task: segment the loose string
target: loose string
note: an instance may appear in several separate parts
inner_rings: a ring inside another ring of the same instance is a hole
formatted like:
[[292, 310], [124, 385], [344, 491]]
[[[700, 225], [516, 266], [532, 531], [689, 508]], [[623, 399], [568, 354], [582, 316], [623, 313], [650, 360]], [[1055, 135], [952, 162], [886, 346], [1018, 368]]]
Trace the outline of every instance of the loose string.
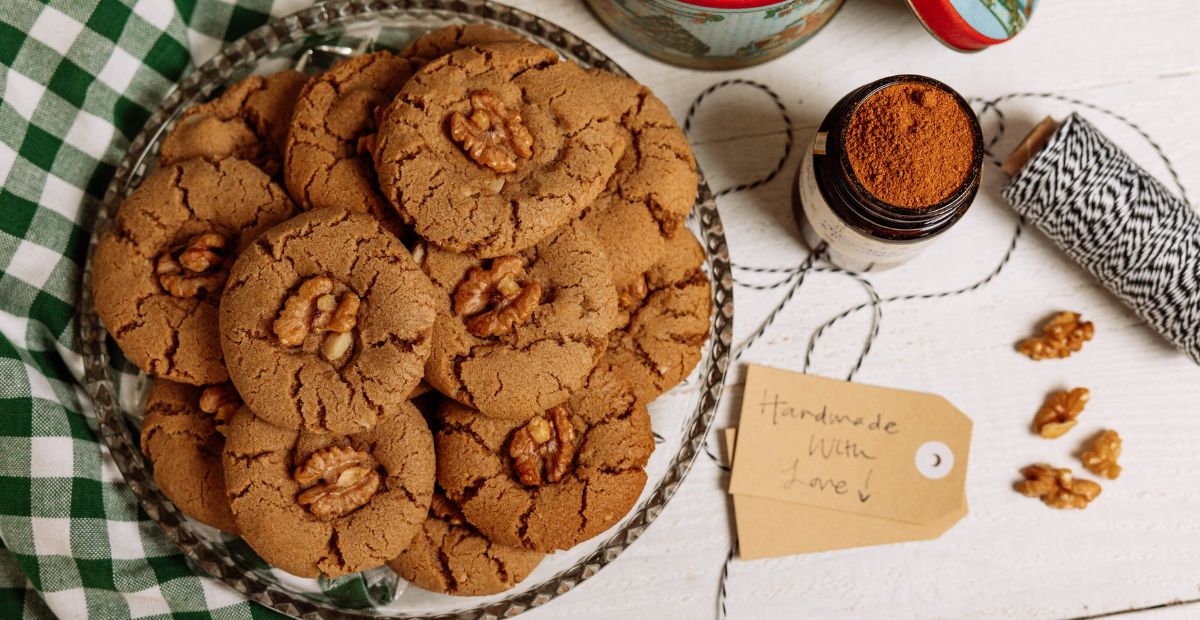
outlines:
[[[786, 287], [784, 294], [756, 330], [735, 349], [732, 361], [737, 362], [761, 338], [794, 298], [810, 272], [839, 273], [851, 278], [861, 285], [868, 295], [868, 301], [844, 309], [816, 328], [810, 336], [803, 371], [808, 372], [819, 341], [834, 325], [867, 308], [872, 310], [871, 324], [857, 359], [847, 374], [850, 381], [862, 367], [880, 332], [883, 306], [892, 303], [941, 299], [971, 293], [992, 283], [1011, 262], [1023, 233], [1026, 218], [1017, 216], [1008, 244], [1000, 259], [986, 275], [964, 286], [942, 291], [898, 294], [880, 297], [873, 285], [863, 274], [848, 272], [835, 266], [817, 265], [824, 257], [825, 244], [813, 251], [797, 266], [756, 266], [733, 262], [735, 286], [754, 291], [770, 291]], [[971, 101], [980, 107], [980, 115], [992, 113], [997, 118], [997, 131], [986, 143], [985, 154], [989, 163], [997, 167], [1003, 163], [992, 151], [1005, 134], [1006, 120], [1000, 104], [1017, 99], [1045, 99], [1058, 101], [1098, 112], [1129, 127], [1150, 145], [1165, 166], [1184, 203], [1190, 205], [1186, 191], [1174, 165], [1156, 141], [1144, 130], [1123, 116], [1100, 106], [1074, 98], [1052, 93], [1021, 92], [1007, 94], [991, 99], [976, 98]], [[699, 94], [688, 109], [683, 130], [690, 133], [695, 115], [705, 99], [723, 88], [740, 85], [752, 87], [768, 95], [774, 103], [785, 126], [786, 141], [784, 151], [769, 173], [758, 179], [729, 187], [717, 192], [718, 197], [752, 189], [768, 184], [782, 172], [794, 149], [794, 129], [782, 98], [765, 84], [735, 78], [716, 83]], [[721, 570], [718, 594], [718, 618], [722, 620], [727, 616], [728, 585], [731, 566], [738, 553], [738, 541], [735, 533]], [[731, 469], [712, 449], [707, 437], [702, 447], [714, 465], [727, 473]], [[748, 281], [747, 276], [783, 276], [766, 283]]]
[[716, 198], [743, 191], [747, 191], [765, 185], [775, 179], [782, 171], [791, 155], [794, 144], [794, 128], [785, 104], [778, 94], [764, 84], [755, 81], [743, 79], [731, 79], [716, 83], [703, 91], [697, 96], [689, 108], [684, 121], [683, 130], [686, 134], [690, 133], [694, 117], [703, 101], [716, 92], [722, 89], [733, 86], [745, 86], [756, 89], [768, 95], [774, 104], [784, 123], [785, 129], [786, 141], [782, 155], [769, 173], [759, 179], [725, 188], [715, 193]]

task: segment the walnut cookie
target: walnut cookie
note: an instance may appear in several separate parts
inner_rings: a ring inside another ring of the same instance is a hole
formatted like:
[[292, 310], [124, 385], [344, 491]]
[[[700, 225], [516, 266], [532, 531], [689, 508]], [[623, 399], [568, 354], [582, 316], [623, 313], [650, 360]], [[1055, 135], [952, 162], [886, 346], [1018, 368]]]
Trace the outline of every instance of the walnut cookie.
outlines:
[[687, 139], [667, 108], [649, 89], [630, 79], [597, 70], [595, 75], [605, 94], [604, 99], [617, 109], [625, 139], [628, 145], [604, 191], [583, 213], [582, 219], [592, 230], [609, 256], [614, 280], [619, 287], [629, 285], [657, 261], [695, 203], [698, 179], [697, 167]]
[[244, 540], [268, 562], [295, 575], [305, 577], [343, 575], [383, 565], [406, 548], [426, 518], [434, 488], [435, 464], [431, 434], [421, 414], [407, 402], [387, 406], [374, 429], [347, 436], [321, 435], [280, 428], [257, 417], [245, 406], [230, 421], [224, 455], [225, 479], [235, 520]]
[[425, 249], [421, 265], [441, 294], [437, 320], [434, 326], [432, 351], [426, 364], [425, 380], [446, 396], [492, 416], [513, 419], [526, 419], [564, 401], [581, 387], [607, 345], [607, 335], [616, 324], [616, 295], [607, 266], [607, 258], [584, 227], [576, 222], [523, 253], [487, 260], [434, 248]]
[[490, 418], [456, 403], [447, 403], [438, 415], [443, 425], [436, 438], [438, 481], [449, 498], [458, 503], [466, 520], [493, 542], [546, 553], [569, 548], [610, 528], [632, 508], [647, 481], [645, 466], [654, 447], [649, 416], [644, 406], [638, 402], [625, 378], [611, 368], [596, 368], [584, 387], [566, 403], [525, 422]]
[[381, 188], [394, 207], [412, 221], [417, 233], [435, 246], [488, 258], [515, 253], [530, 247], [578, 215], [600, 193], [625, 148], [613, 111], [604, 105], [592, 75], [574, 63], [560, 60], [552, 50], [527, 42], [501, 42], [467, 47], [436, 59], [414, 74], [383, 114], [374, 155]]
[[701, 356], [701, 350], [711, 328], [710, 316], [712, 307], [711, 284], [701, 268], [705, 259], [705, 253], [695, 236], [685, 228], [681, 228], [669, 242], [660, 261], [633, 284], [620, 290], [621, 318], [625, 325], [611, 334], [609, 348], [601, 362], [621, 368], [630, 380], [639, 399], [647, 404], [680, 382], [695, 368]]
[[302, 428], [313, 433], [350, 433], [370, 428], [384, 409], [403, 403], [421, 379], [423, 365], [430, 350], [430, 332], [435, 316], [435, 292], [406, 249], [371, 216], [338, 209], [318, 209], [304, 213], [264, 233], [234, 264], [221, 306], [221, 341], [231, 378], [249, 407], [265, 420], [288, 429]]
[[415, 68], [419, 68], [451, 52], [473, 45], [510, 41], [522, 41], [523, 37], [513, 32], [482, 24], [454, 24], [431, 31], [417, 38], [398, 54], [408, 60]]
[[185, 111], [163, 140], [160, 156], [160, 166], [194, 158], [202, 158], [214, 161], [232, 157], [249, 161], [271, 176], [280, 170], [289, 126], [297, 96], [308, 79], [303, 73], [288, 70], [265, 76], [251, 75], [232, 85], [216, 99], [192, 107]]
[[235, 392], [226, 384], [204, 388], [158, 379], [152, 385], [144, 411], [140, 444], [141, 450], [152, 464], [154, 480], [166, 496], [184, 513], [205, 524], [235, 534], [237, 530], [226, 493], [222, 457], [225, 438], [222, 432], [231, 415], [242, 405]]
[[284, 179], [289, 191], [304, 209], [335, 207], [370, 213], [386, 222], [397, 216], [378, 190], [370, 157], [360, 146], [376, 131], [375, 116], [376, 108], [389, 102], [412, 73], [413, 67], [409, 61], [386, 50], [354, 57], [339, 63], [326, 72], [312, 77], [299, 95], [285, 149]]
[[406, 549], [396, 558], [388, 562], [389, 566], [403, 578], [426, 590], [460, 596], [479, 596], [499, 593], [514, 587], [528, 576], [543, 559], [544, 554], [519, 548], [492, 543], [466, 522], [460, 510], [439, 491], [435, 492], [430, 508], [430, 513], [421, 530]]
[[196, 385], [218, 383], [228, 380], [218, 336], [218, 303], [233, 260], [259, 233], [291, 216], [296, 209], [284, 191], [251, 163], [231, 159], [215, 164], [199, 159], [162, 167], [148, 177], [119, 207], [114, 229], [101, 237], [95, 250], [93, 292], [97, 313], [128, 359], [150, 375]]

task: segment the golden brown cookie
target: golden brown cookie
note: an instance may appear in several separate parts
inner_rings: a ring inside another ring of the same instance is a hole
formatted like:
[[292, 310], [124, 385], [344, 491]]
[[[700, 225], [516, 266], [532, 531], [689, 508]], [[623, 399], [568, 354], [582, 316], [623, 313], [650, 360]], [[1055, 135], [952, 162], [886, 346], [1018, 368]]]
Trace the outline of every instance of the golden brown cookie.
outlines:
[[603, 72], [596, 72], [597, 80], [604, 84], [605, 100], [619, 110], [621, 128], [628, 146], [606, 188], [581, 216], [592, 230], [609, 256], [614, 279], [618, 286], [626, 286], [651, 267], [664, 252], [668, 240], [680, 227], [682, 220], [691, 210], [695, 201], [698, 180], [695, 161], [686, 137], [677, 125], [665, 105], [647, 88], [630, 79]]
[[699, 361], [703, 344], [710, 333], [711, 287], [708, 277], [701, 268], [705, 259], [704, 250], [690, 230], [681, 227], [669, 242], [660, 261], [642, 277], [620, 291], [621, 318], [625, 325], [611, 334], [609, 348], [601, 363], [620, 368], [630, 380], [639, 399], [647, 404], [686, 378]]
[[221, 341], [231, 378], [248, 405], [263, 419], [287, 429], [301, 428], [314, 433], [349, 433], [371, 428], [384, 409], [403, 403], [419, 382], [430, 347], [430, 332], [435, 316], [434, 290], [407, 250], [370, 215], [335, 209], [318, 209], [304, 213], [266, 232], [234, 264], [220, 309]]
[[574, 63], [560, 60], [553, 51], [528, 42], [505, 42], [468, 47], [438, 58], [414, 74], [383, 114], [375, 151], [376, 168], [383, 193], [429, 243], [448, 250], [473, 253], [487, 259], [528, 249], [572, 219], [600, 193], [625, 148], [613, 111], [604, 104], [592, 75]]
[[396, 558], [388, 562], [389, 566], [406, 580], [426, 590], [459, 596], [479, 596], [499, 593], [514, 587], [528, 576], [545, 556], [541, 553], [493, 543], [465, 522], [460, 510], [439, 491], [435, 491], [428, 518], [407, 548]]
[[201, 158], [216, 161], [231, 157], [250, 161], [272, 176], [280, 169], [289, 126], [297, 96], [308, 79], [303, 73], [287, 70], [267, 76], [251, 75], [232, 85], [216, 99], [193, 107], [184, 112], [163, 141], [160, 154], [160, 164], [168, 164], [194, 158]]
[[128, 359], [149, 374], [195, 385], [224, 382], [228, 377], [222, 358], [218, 332], [218, 303], [230, 266], [237, 254], [263, 230], [291, 216], [296, 210], [284, 191], [257, 168], [245, 161], [229, 159], [215, 164], [200, 159], [162, 167], [143, 181], [142, 185], [123, 202], [117, 214], [115, 228], [100, 239], [95, 252], [92, 287], [97, 313]]
[[279, 428], [255, 416], [248, 408], [242, 408], [231, 420], [223, 458], [232, 510], [242, 537], [262, 558], [281, 569], [302, 577], [337, 576], [381, 566], [405, 549], [426, 518], [434, 486], [435, 464], [431, 434], [420, 413], [407, 402], [387, 406], [374, 429], [347, 436], [320, 435]]
[[430, 31], [416, 39], [398, 54], [409, 61], [418, 68], [448, 53], [473, 45], [509, 41], [520, 41], [523, 37], [513, 32], [482, 24], [455, 24]]
[[372, 138], [376, 128], [375, 117], [377, 107], [389, 103], [412, 72], [412, 64], [387, 50], [347, 59], [324, 73], [312, 77], [305, 86], [297, 101], [285, 152], [284, 178], [289, 191], [304, 209], [333, 207], [368, 212], [385, 221], [396, 218], [395, 214], [378, 191], [373, 167], [365, 145]]
[[229, 384], [201, 388], [158, 378], [151, 388], [144, 411], [140, 445], [142, 452], [152, 464], [155, 482], [167, 497], [185, 514], [205, 524], [235, 535], [237, 530], [226, 494], [222, 456], [225, 438], [221, 431], [231, 415], [242, 404]]
[[608, 529], [625, 515], [637, 500], [647, 479], [644, 468], [654, 447], [649, 415], [635, 397], [629, 384], [614, 370], [601, 367], [590, 376], [585, 387], [562, 406], [555, 407], [526, 422], [490, 418], [456, 403], [447, 403], [441, 412], [442, 427], [436, 438], [438, 481], [449, 498], [458, 503], [467, 521], [493, 542], [543, 552], [567, 549]]
[[425, 249], [422, 267], [440, 292], [438, 318], [434, 326], [432, 351], [426, 366], [425, 380], [443, 394], [492, 416], [523, 420], [566, 400], [570, 394], [581, 387], [607, 345], [607, 335], [616, 324], [617, 301], [605, 256], [585, 227], [576, 222], [528, 250], [518, 254], [487, 260], [434, 248]]

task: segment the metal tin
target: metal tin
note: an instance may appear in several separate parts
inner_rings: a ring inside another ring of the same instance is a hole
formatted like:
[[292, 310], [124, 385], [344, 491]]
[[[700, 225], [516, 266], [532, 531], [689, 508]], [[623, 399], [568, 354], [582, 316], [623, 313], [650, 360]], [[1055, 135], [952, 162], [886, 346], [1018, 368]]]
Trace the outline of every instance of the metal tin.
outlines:
[[672, 64], [698, 69], [736, 69], [761, 63], [779, 57], [808, 40], [828, 22], [842, 5], [842, 0], [789, 0], [783, 1], [741, 0], [586, 0], [595, 14], [612, 32], [643, 53]]
[[1027, 24], [1033, 13], [1037, 0], [907, 0], [908, 4], [920, 21], [933, 36], [953, 50], [967, 52], [975, 52], [1006, 41], [1017, 35]]

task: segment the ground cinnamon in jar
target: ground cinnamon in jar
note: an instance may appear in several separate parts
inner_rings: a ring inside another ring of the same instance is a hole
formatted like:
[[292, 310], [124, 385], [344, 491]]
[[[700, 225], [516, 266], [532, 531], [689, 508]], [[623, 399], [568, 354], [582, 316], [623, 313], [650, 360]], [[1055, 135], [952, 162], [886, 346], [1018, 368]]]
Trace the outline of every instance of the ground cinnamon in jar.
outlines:
[[965, 112], [952, 94], [927, 83], [902, 82], [884, 88], [873, 94], [857, 107], [846, 130], [846, 150], [854, 175], [869, 193], [884, 203], [911, 209], [920, 209], [940, 203], [961, 187], [972, 169], [975, 146], [972, 125]]

